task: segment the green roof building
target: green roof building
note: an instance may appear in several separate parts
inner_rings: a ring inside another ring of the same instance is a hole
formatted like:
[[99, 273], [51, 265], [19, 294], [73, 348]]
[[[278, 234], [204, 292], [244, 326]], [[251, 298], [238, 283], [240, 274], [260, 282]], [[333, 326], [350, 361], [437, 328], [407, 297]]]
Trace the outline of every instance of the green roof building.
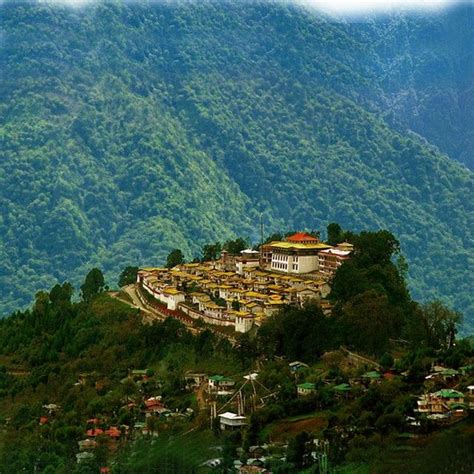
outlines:
[[304, 382], [306, 383], [298, 384], [297, 387], [297, 394], [301, 396], [304, 396], [309, 395], [315, 392], [316, 390], [316, 386], [314, 383]]

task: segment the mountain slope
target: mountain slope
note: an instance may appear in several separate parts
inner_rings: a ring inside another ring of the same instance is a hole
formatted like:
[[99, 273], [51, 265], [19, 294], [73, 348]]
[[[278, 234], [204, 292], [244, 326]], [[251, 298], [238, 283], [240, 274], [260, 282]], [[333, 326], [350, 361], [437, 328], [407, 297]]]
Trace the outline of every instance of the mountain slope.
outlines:
[[372, 50], [374, 61], [373, 70], [382, 91], [381, 109], [388, 120], [402, 130], [411, 129], [422, 135], [450, 156], [463, 163], [472, 170], [474, 165], [474, 4], [467, 3], [437, 14], [425, 15], [398, 15], [350, 26], [350, 32]]
[[267, 229], [322, 228], [331, 220], [353, 229], [387, 227], [400, 237], [411, 266], [412, 287], [417, 298], [443, 297], [472, 317], [471, 280], [468, 264], [472, 248], [472, 174], [416, 135], [396, 130], [385, 120], [379, 105], [387, 98], [375, 70], [382, 59], [361, 39], [367, 32], [352, 33], [352, 26], [327, 21], [294, 8], [280, 6], [208, 3], [146, 6], [99, 5], [81, 10], [22, 4], [1, 5], [0, 88], [1, 205], [0, 236], [0, 274], [3, 313], [28, 300], [33, 289], [48, 286], [55, 279], [71, 278], [93, 264], [115, 272], [130, 263], [160, 263], [171, 248], [180, 247], [192, 258], [204, 242], [239, 235], [255, 237], [259, 212], [263, 213]]

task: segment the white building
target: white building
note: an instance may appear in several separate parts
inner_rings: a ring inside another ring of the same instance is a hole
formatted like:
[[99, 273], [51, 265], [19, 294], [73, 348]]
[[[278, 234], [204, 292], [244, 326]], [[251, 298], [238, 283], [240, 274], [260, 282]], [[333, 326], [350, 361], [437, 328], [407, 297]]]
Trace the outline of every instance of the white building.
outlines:
[[303, 274], [313, 272], [319, 270], [319, 260], [318, 255], [320, 251], [331, 248], [330, 246], [319, 242], [317, 238], [311, 236], [305, 233], [297, 233], [287, 238], [287, 241], [277, 242], [273, 242], [265, 246], [264, 252], [268, 253], [271, 252], [271, 257], [270, 270], [292, 274]]
[[241, 252], [241, 256], [236, 258], [235, 262], [236, 268], [236, 274], [243, 275], [245, 271], [251, 268], [257, 268], [260, 263], [260, 252], [250, 249], [246, 249]]
[[247, 424], [246, 417], [242, 415], [238, 415], [234, 413], [230, 412], [225, 412], [225, 413], [218, 415], [220, 419], [220, 426], [221, 430], [232, 429], [239, 429]]
[[235, 331], [238, 332], [245, 333], [251, 330], [254, 322], [255, 316], [252, 314], [240, 311], [234, 311], [235, 319]]
[[178, 304], [185, 301], [185, 296], [184, 292], [180, 291], [175, 288], [165, 288], [162, 292], [159, 298], [162, 302], [166, 303], [169, 310], [177, 310]]
[[[345, 261], [349, 259], [352, 249], [345, 247], [338, 247], [336, 248], [331, 248], [320, 251], [318, 255], [319, 263], [319, 271], [329, 277], [332, 277], [336, 271]], [[351, 245], [349, 244], [345, 244], [346, 246]]]

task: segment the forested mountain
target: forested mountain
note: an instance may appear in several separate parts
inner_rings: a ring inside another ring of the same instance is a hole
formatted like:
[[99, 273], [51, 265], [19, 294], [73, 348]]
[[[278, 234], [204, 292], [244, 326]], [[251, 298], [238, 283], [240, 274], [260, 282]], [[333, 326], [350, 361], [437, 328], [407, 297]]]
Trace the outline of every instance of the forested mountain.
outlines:
[[[471, 291], [473, 284], [469, 266], [472, 258], [472, 172], [452, 158], [469, 162], [472, 148], [471, 100], [473, 83], [466, 82], [473, 51], [463, 50], [466, 61], [460, 61], [456, 42], [468, 46], [470, 31], [461, 29], [471, 11], [446, 13], [446, 20], [414, 17], [354, 24], [333, 21], [291, 6], [241, 3], [97, 4], [82, 9], [9, 2], [0, 5], [0, 210], [0, 263], [1, 313], [5, 313], [30, 300], [34, 291], [78, 274], [94, 264], [115, 272], [128, 264], [159, 264], [171, 248], [180, 247], [189, 258], [196, 256], [203, 243], [239, 235], [257, 238], [258, 216], [262, 212], [267, 230], [323, 228], [332, 220], [352, 229], [386, 227], [399, 236], [409, 262], [412, 288], [416, 298], [442, 297], [474, 320]], [[438, 68], [427, 59], [440, 56], [432, 41], [441, 25], [450, 24], [453, 44], [442, 49], [447, 68]], [[452, 99], [449, 118], [446, 102], [438, 99], [444, 93]], [[420, 114], [408, 113], [415, 102]], [[431, 73], [433, 67], [440, 75], [437, 81]], [[438, 144], [449, 157], [427, 141]], [[406, 130], [409, 126], [424, 138]]]
[[402, 15], [372, 22], [356, 23], [351, 29], [351, 33], [371, 48], [375, 57], [373, 70], [383, 92], [380, 96], [379, 106], [386, 119], [400, 130], [411, 129], [423, 136], [453, 158], [462, 162], [472, 170], [474, 165], [474, 5], [464, 7], [426, 16], [414, 15]]

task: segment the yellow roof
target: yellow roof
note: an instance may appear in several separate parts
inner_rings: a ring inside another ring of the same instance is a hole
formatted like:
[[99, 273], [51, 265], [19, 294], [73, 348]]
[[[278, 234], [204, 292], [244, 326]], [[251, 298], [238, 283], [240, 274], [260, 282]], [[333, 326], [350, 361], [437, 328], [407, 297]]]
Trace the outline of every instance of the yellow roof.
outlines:
[[175, 288], [168, 288], [163, 291], [163, 292], [167, 294], [174, 295], [178, 294], [182, 294], [183, 293]]
[[187, 263], [183, 265], [185, 266], [183, 267], [190, 268], [196, 268], [200, 266], [200, 263]]
[[169, 270], [166, 268], [148, 267], [146, 267], [141, 269], [140, 270], [140, 271], [153, 272], [165, 272]]
[[254, 302], [247, 302], [249, 303], [245, 303], [245, 306], [249, 308], [254, 308], [252, 307], [258, 306], [258, 303]]
[[198, 296], [196, 297], [200, 300], [198, 301], [205, 302], [210, 301], [211, 299], [208, 295], [202, 294], [204, 295]]
[[273, 248], [285, 249], [308, 250], [318, 250], [322, 249], [333, 248], [329, 245], [321, 243], [307, 244], [300, 243], [284, 242], [276, 242], [269, 245]]
[[252, 314], [244, 311], [230, 310], [226, 312], [229, 314], [230, 314], [241, 317], [254, 317]]
[[212, 302], [206, 303], [206, 308], [215, 309], [225, 309], [225, 308], [216, 304]]
[[264, 299], [268, 298], [268, 296], [261, 293], [250, 291], [246, 293], [246, 296], [250, 298], [254, 297], [255, 298], [264, 298]]

